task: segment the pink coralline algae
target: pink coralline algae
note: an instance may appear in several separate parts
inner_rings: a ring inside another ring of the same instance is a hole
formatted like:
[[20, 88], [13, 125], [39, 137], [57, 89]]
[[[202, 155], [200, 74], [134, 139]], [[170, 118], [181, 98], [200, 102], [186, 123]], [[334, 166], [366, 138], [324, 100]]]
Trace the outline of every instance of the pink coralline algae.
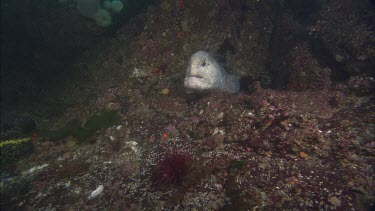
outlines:
[[331, 72], [329, 68], [321, 68], [317, 60], [313, 56], [310, 51], [306, 43], [302, 43], [293, 49], [290, 54], [290, 72], [288, 82], [288, 86], [287, 84], [289, 90], [298, 90], [319, 89], [323, 89], [330, 85], [330, 76]]
[[359, 94], [367, 94], [374, 90], [375, 81], [374, 78], [370, 77], [363, 77], [357, 76], [353, 76], [348, 80], [347, 84], [349, 88]]
[[168, 125], [164, 128], [165, 132], [169, 133], [170, 134], [175, 134], [177, 131], [176, 127], [173, 125], [170, 124]]

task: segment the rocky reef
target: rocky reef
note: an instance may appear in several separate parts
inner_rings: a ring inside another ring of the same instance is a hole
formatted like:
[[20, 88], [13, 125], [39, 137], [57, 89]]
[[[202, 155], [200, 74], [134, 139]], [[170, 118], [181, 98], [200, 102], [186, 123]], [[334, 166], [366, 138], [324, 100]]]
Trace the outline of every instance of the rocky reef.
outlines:
[[[71, 66], [75, 73], [64, 85], [64, 90], [57, 98], [62, 98], [66, 109], [59, 115], [51, 115], [38, 121], [38, 139], [32, 142], [33, 153], [14, 162], [1, 165], [1, 208], [12, 210], [103, 210], [246, 210], [251, 209], [274, 210], [368, 210], [375, 202], [374, 171], [374, 127], [375, 121], [374, 86], [373, 65], [372, 45], [363, 44], [371, 41], [375, 29], [365, 26], [374, 13], [359, 5], [369, 3], [364, 1], [352, 10], [354, 19], [341, 19], [341, 32], [335, 31], [335, 18], [340, 16], [348, 1], [321, 1], [307, 11], [296, 1], [253, 1], [234, 1], [230, 0], [204, 1], [163, 0], [136, 16], [128, 23], [118, 27], [118, 31], [91, 49], [87, 49]], [[185, 94], [183, 82], [190, 55], [197, 50], [206, 50], [223, 56], [227, 67], [243, 78], [240, 93], [215, 92], [189, 95]], [[347, 52], [367, 55], [355, 73], [346, 70], [358, 57], [347, 56]], [[335, 49], [342, 49], [349, 59], [339, 63], [337, 55], [345, 55]], [[273, 51], [276, 41], [283, 41], [278, 51]], [[301, 21], [301, 14], [309, 15], [307, 21]], [[354, 26], [357, 31], [368, 31], [367, 35], [352, 31]], [[317, 51], [317, 41], [325, 48]], [[358, 33], [366, 38], [351, 36]], [[273, 61], [269, 67], [266, 61]]]

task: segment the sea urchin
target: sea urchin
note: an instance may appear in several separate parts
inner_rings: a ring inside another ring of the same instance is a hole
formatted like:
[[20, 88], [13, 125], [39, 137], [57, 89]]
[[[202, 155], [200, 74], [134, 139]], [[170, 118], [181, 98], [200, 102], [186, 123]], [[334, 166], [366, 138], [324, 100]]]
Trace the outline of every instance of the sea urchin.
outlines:
[[165, 156], [164, 159], [159, 162], [154, 170], [152, 175], [152, 179], [155, 184], [162, 185], [177, 185], [181, 184], [188, 174], [190, 168], [191, 158], [189, 155], [181, 153], [176, 152]]

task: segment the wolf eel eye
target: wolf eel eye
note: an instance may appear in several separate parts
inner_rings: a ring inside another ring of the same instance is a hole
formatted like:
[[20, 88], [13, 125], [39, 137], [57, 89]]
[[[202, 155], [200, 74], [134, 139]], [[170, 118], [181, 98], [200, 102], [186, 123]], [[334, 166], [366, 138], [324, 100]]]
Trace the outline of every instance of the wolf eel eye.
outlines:
[[201, 65], [202, 67], [206, 66], [206, 62], [204, 60]]

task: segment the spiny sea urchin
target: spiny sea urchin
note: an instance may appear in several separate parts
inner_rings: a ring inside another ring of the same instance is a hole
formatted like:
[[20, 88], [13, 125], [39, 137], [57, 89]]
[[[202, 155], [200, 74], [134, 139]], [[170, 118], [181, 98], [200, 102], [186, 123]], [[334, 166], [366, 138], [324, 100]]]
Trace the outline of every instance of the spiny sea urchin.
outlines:
[[184, 179], [185, 179], [189, 172], [191, 161], [191, 156], [188, 155], [183, 153], [176, 152], [165, 156], [164, 159], [159, 162], [153, 172], [152, 176], [152, 180], [155, 184], [160, 185], [177, 185], [181, 184]]

